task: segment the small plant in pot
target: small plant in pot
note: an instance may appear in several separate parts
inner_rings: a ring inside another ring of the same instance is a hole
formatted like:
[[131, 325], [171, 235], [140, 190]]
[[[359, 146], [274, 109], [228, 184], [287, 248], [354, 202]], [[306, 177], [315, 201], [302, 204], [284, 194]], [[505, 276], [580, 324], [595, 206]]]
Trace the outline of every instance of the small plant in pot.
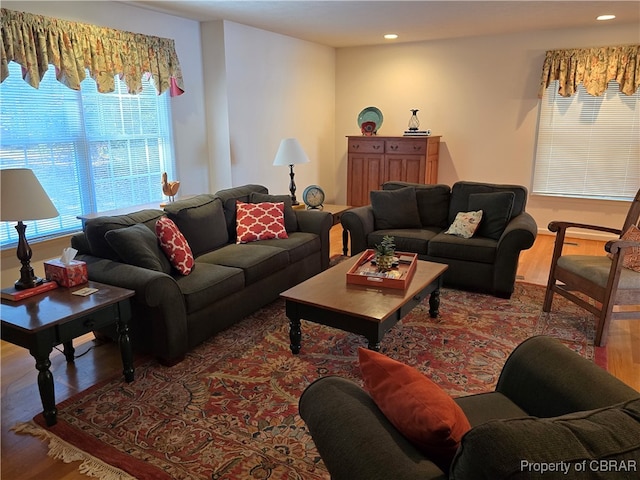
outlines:
[[375, 259], [378, 272], [384, 272], [390, 270], [393, 264], [395, 253], [395, 237], [387, 235], [383, 237], [382, 241], [378, 244], [375, 245]]

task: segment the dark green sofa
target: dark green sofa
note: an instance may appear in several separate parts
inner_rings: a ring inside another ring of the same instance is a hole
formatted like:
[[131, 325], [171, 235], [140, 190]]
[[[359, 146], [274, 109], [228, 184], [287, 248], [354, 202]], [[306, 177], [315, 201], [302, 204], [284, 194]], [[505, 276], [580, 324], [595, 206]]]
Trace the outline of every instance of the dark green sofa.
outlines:
[[[90, 280], [132, 289], [136, 292], [132, 305], [131, 338], [135, 349], [155, 355], [164, 364], [171, 365], [179, 362], [190, 349], [254, 311], [278, 298], [281, 292], [326, 269], [329, 263], [329, 231], [332, 225], [331, 215], [326, 212], [293, 209], [288, 195], [271, 196], [265, 187], [258, 185], [245, 185], [170, 203], [163, 210], [145, 210], [126, 215], [98, 218], [87, 221], [82, 232], [72, 237], [72, 246], [80, 252], [76, 258], [86, 262]], [[187, 240], [195, 258], [195, 267], [188, 276], [180, 275], [170, 268], [144, 268], [140, 260], [149, 257], [155, 245], [145, 245], [143, 237], [154, 244], [154, 238], [140, 224], [153, 231], [156, 221], [165, 214], [173, 220]], [[284, 217], [288, 238], [236, 244], [236, 200], [251, 203], [266, 201], [284, 201], [286, 206]]]
[[[299, 400], [299, 411], [333, 480], [402, 480], [455, 479], [464, 480], [539, 479], [637, 479], [640, 472], [640, 393], [629, 387], [598, 366], [578, 355], [552, 337], [538, 336], [526, 340], [515, 349], [506, 361], [494, 391], [455, 399], [466, 415], [472, 428], [464, 435], [448, 473], [442, 470], [403, 436], [387, 419], [368, 394], [352, 381], [336, 376], [323, 377], [308, 386]], [[535, 471], [544, 465], [568, 467], [568, 472]]]
[[[444, 285], [453, 288], [481, 291], [509, 299], [513, 291], [520, 252], [531, 247], [537, 235], [536, 221], [525, 210], [528, 193], [526, 187], [515, 185], [501, 185], [460, 181], [451, 186], [415, 184], [403, 182], [385, 182], [381, 191], [371, 192], [373, 204], [351, 209], [341, 216], [341, 224], [349, 232], [352, 256], [378, 244], [385, 235], [395, 236], [397, 250], [417, 253], [420, 259], [441, 263], [446, 263], [449, 267], [443, 277]], [[444, 233], [453, 222], [457, 213], [476, 209], [484, 209], [484, 216], [479, 228], [479, 233], [470, 238], [464, 238]], [[416, 190], [414, 196], [407, 200], [402, 193], [412, 189]], [[503, 202], [505, 195], [512, 195], [512, 201], [509, 205]]]

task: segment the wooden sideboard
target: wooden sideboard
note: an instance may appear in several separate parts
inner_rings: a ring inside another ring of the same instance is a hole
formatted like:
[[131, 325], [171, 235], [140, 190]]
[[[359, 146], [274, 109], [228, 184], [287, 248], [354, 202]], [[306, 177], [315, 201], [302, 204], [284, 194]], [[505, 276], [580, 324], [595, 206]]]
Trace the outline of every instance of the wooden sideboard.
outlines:
[[431, 184], [437, 183], [440, 136], [410, 137], [354, 136], [348, 136], [347, 203], [352, 206], [361, 206], [370, 204], [369, 192], [373, 190], [379, 190], [384, 182], [391, 181], [401, 181], [414, 183]]

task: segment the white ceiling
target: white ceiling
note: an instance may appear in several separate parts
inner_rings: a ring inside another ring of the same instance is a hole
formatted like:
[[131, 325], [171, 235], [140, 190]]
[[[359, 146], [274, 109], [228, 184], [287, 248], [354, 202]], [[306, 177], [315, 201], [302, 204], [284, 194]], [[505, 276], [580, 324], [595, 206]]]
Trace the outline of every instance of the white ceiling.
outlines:
[[[220, 1], [214, 0], [179, 1], [175, 0], [140, 0], [123, 2], [140, 7], [201, 21], [226, 20], [334, 47], [373, 45], [389, 42], [381, 37], [386, 33], [397, 33], [400, 37], [394, 42], [408, 42], [460, 37], [509, 33], [517, 31], [536, 31], [561, 28], [591, 26], [598, 24], [633, 23], [638, 24], [640, 37], [640, 0], [624, 1], [505, 1], [463, 1], [459, 0], [439, 1], [343, 1], [337, 0], [321, 1], [291, 0], [287, 1], [251, 0]], [[614, 13], [618, 18], [607, 22], [596, 22], [595, 16]]]

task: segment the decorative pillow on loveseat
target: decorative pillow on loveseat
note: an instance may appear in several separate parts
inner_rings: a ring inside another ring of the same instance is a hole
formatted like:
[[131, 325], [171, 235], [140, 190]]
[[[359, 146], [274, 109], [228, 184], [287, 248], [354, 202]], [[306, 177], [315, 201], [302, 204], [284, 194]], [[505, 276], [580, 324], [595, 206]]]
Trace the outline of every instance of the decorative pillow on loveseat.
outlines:
[[366, 389], [380, 409], [394, 426], [426, 455], [446, 471], [457, 449], [463, 435], [470, 429], [470, 425], [463, 411], [446, 392], [416, 369], [376, 352], [359, 347], [358, 352], [360, 367]]
[[237, 200], [237, 212], [236, 216], [237, 228], [237, 243], [247, 243], [260, 240], [264, 240], [277, 238], [281, 239], [288, 238], [284, 218], [284, 202], [279, 202], [245, 203]]
[[[596, 410], [575, 413], [553, 418], [541, 418], [529, 417], [490, 421], [476, 426], [465, 435], [451, 466], [449, 479], [485, 479], [489, 480], [510, 479], [552, 479], [577, 478], [584, 479], [637, 478], [640, 455], [640, 398], [622, 404]], [[556, 469], [541, 473], [542, 466]]]
[[463, 212], [459, 212], [456, 216], [453, 223], [451, 225], [444, 233], [461, 237], [466, 239], [470, 238], [474, 235], [478, 228], [482, 219], [483, 213], [480, 209], [479, 211]]
[[129, 227], [110, 230], [105, 233], [105, 239], [111, 247], [118, 255], [123, 263], [169, 274], [171, 271], [171, 265], [167, 257], [161, 249], [159, 243], [157, 236], [148, 227], [143, 224], [137, 224]]
[[406, 187], [393, 190], [379, 190], [370, 192], [370, 198], [374, 216], [376, 229], [415, 228], [421, 228], [421, 222], [416, 199], [416, 192], [414, 187]]

